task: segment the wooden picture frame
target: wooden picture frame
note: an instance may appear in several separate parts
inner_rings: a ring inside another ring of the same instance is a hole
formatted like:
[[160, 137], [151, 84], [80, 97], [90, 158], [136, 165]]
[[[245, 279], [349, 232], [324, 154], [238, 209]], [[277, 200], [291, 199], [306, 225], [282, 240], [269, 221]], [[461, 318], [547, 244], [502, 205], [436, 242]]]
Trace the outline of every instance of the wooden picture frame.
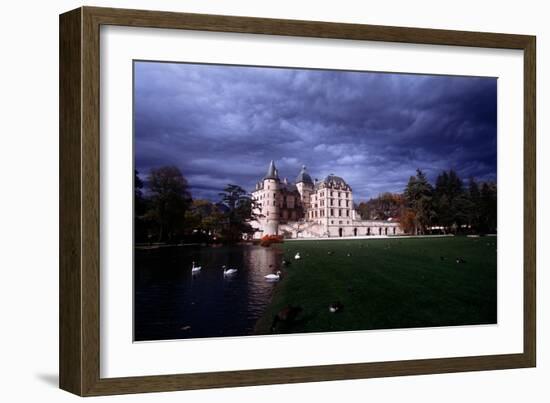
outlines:
[[[83, 7], [60, 15], [60, 304], [60, 388], [81, 396], [101, 395], [319, 381], [531, 367], [536, 365], [535, 257], [536, 253], [536, 177], [535, 166], [536, 42], [534, 36], [319, 22], [101, 8]], [[100, 29], [102, 25], [142, 27], [343, 39], [524, 50], [524, 289], [523, 353], [511, 354], [332, 365], [116, 378], [100, 378], [100, 280], [99, 273], [100, 221], [99, 120]]]

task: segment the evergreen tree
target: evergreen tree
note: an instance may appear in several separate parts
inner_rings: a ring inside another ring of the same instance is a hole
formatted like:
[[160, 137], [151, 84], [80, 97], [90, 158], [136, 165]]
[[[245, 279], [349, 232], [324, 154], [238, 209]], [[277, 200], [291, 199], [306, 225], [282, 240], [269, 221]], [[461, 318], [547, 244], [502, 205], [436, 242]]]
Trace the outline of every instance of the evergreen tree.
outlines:
[[462, 181], [455, 171], [451, 169], [449, 172], [444, 171], [437, 177], [435, 190], [434, 203], [436, 214], [436, 220], [438, 224], [444, 228], [444, 232], [453, 231], [455, 232], [464, 225], [468, 223], [470, 210], [470, 203], [464, 190]]
[[472, 231], [476, 232], [480, 231], [481, 210], [480, 199], [480, 192], [478, 183], [476, 182], [474, 178], [470, 178], [468, 186], [468, 198], [469, 202], [468, 217], [468, 222], [470, 226]]
[[482, 186], [480, 194], [480, 210], [482, 219], [481, 220], [481, 231], [489, 233], [496, 233], [497, 229], [497, 191], [495, 183], [489, 183], [485, 182]]
[[433, 206], [433, 195], [434, 191], [432, 186], [428, 181], [425, 173], [418, 169], [416, 170], [416, 176], [411, 176], [405, 189], [404, 196], [408, 206], [415, 215], [414, 223], [415, 228], [414, 232], [418, 234], [422, 234], [426, 232], [426, 228], [430, 225], [435, 217], [435, 214]]

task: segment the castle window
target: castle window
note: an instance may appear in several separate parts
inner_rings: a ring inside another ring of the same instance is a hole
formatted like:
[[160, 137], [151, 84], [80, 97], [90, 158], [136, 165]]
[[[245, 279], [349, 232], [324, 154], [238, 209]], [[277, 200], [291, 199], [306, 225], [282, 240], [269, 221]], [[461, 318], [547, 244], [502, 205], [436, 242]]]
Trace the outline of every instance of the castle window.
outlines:
[[330, 206], [333, 206], [333, 199], [330, 199]]
[[341, 196], [341, 194], [339, 191], [338, 193], [338, 198], [342, 197]]
[[349, 210], [346, 210], [346, 216], [349, 217]]
[[338, 205], [340, 208], [341, 204], [341, 200], [338, 200]]
[[276, 204], [275, 199], [273, 202], [273, 206], [277, 205]]
[[334, 216], [334, 209], [330, 209], [330, 215], [333, 216]]

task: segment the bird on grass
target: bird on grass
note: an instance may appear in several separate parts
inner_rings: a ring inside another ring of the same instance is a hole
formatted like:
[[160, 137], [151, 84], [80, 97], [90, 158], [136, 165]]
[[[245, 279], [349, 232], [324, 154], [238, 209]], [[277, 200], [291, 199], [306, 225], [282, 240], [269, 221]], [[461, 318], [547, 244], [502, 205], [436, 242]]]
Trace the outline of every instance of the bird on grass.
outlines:
[[294, 258], [296, 260], [302, 259], [301, 258], [299, 251], [298, 254], [297, 252]]
[[466, 263], [466, 261], [462, 258], [458, 257], [460, 258], [456, 258], [456, 263], [459, 264]]
[[334, 313], [340, 312], [343, 308], [343, 304], [339, 301], [337, 301], [329, 305], [329, 312]]
[[282, 325], [289, 326], [297, 317], [303, 310], [300, 306], [287, 305], [287, 306], [280, 310], [274, 317], [271, 327], [271, 333], [275, 332], [278, 326]]
[[195, 266], [195, 262], [193, 260], [192, 264], [192, 268], [191, 269], [192, 273], [195, 273], [201, 270], [203, 268], [200, 266]]

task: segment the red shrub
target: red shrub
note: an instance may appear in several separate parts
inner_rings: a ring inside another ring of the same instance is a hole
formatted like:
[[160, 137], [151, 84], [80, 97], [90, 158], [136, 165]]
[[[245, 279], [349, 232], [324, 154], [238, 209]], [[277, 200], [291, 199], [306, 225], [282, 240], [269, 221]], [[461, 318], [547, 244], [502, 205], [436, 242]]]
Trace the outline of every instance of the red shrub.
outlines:
[[266, 235], [261, 238], [260, 245], [265, 247], [269, 247], [272, 243], [283, 243], [283, 236], [281, 235]]

